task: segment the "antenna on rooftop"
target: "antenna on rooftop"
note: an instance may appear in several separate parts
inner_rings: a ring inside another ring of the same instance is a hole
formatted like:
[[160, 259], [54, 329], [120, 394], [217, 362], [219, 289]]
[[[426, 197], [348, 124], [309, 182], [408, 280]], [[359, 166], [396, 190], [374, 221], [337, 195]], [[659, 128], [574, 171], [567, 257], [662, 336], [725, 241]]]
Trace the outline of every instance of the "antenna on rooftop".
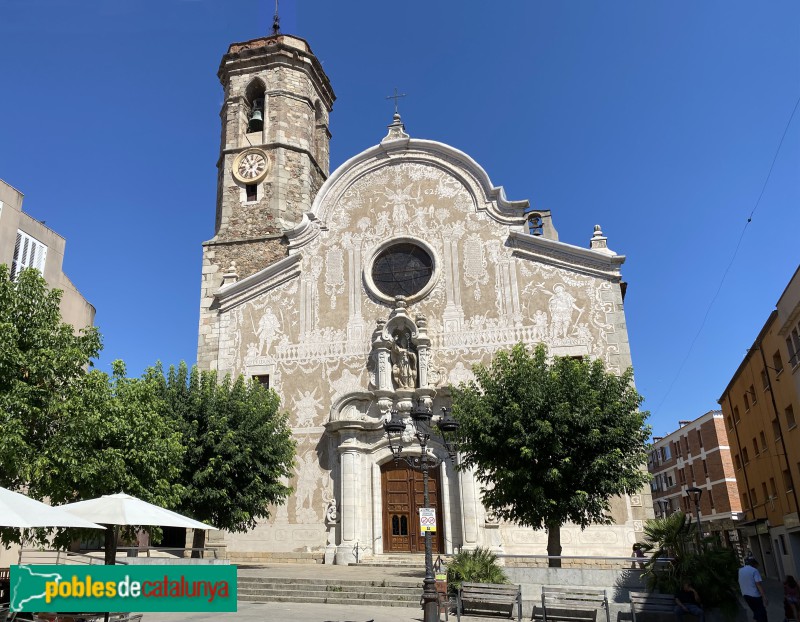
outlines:
[[272, 36], [277, 36], [280, 31], [280, 22], [279, 13], [278, 0], [275, 0], [275, 10], [273, 18], [272, 31]]

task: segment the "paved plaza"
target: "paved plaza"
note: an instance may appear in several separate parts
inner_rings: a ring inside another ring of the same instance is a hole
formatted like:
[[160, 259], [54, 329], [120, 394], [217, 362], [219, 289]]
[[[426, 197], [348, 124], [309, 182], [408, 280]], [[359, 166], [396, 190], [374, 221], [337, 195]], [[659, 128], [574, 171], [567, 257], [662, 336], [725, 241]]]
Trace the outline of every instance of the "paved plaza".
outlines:
[[[143, 622], [177, 622], [181, 621], [204, 622], [223, 620], [246, 622], [286, 621], [299, 622], [422, 622], [422, 609], [402, 607], [381, 607], [273, 602], [257, 603], [240, 601], [236, 613], [144, 613]], [[360, 580], [365, 579], [388, 580], [396, 578], [422, 578], [424, 571], [413, 569], [359, 566], [351, 567], [304, 564], [278, 564], [259, 568], [239, 568], [240, 576], [336, 578]], [[784, 620], [782, 603], [783, 597], [782, 583], [776, 579], [767, 579], [764, 583], [768, 598], [768, 608], [769, 622], [780, 622]], [[488, 618], [467, 616], [463, 622], [482, 622], [505, 619], [500, 617]], [[752, 622], [752, 616], [742, 603], [743, 610], [738, 618], [738, 622]], [[619, 621], [631, 619], [623, 613]], [[455, 613], [450, 618], [455, 621]]]

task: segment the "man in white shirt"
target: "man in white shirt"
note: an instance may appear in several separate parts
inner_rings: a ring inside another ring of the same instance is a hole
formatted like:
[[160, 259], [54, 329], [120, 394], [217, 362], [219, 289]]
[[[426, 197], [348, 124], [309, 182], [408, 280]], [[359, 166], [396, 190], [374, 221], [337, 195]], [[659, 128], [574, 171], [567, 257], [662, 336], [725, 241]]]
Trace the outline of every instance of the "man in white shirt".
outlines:
[[762, 586], [762, 579], [760, 574], [757, 569], [758, 562], [752, 557], [745, 560], [745, 565], [739, 570], [738, 577], [741, 592], [743, 597], [752, 611], [754, 616], [755, 622], [767, 622], [767, 615], [766, 610], [767, 598]]

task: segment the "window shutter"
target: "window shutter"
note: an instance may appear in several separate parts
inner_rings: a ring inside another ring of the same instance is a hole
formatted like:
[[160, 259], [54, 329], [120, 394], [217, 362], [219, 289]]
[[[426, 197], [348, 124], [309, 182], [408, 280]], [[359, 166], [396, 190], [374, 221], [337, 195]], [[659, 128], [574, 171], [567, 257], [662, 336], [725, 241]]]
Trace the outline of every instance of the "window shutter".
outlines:
[[43, 273], [46, 259], [47, 250], [47, 246], [36, 240], [18, 229], [16, 240], [13, 260], [11, 277], [16, 278], [23, 269], [30, 267], [36, 268]]

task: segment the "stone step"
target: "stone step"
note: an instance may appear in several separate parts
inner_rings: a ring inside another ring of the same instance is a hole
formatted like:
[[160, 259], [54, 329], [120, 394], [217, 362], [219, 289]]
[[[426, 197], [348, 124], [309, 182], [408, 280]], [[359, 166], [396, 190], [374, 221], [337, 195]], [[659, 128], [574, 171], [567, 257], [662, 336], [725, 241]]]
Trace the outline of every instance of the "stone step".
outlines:
[[400, 579], [362, 580], [321, 579], [299, 578], [266, 577], [239, 577], [237, 582], [239, 587], [271, 584], [285, 586], [296, 586], [303, 590], [310, 586], [317, 585], [326, 586], [333, 585], [337, 586], [389, 588], [410, 588], [414, 589], [422, 587], [422, 579], [417, 579], [404, 580]]
[[240, 577], [238, 581], [238, 600], [250, 602], [302, 602], [386, 606], [418, 607], [422, 588], [421, 580], [355, 580], [272, 577]]
[[296, 585], [272, 583], [263, 583], [259, 584], [238, 584], [238, 593], [252, 593], [263, 590], [280, 591], [289, 593], [294, 592], [302, 592], [307, 593], [313, 591], [321, 591], [331, 593], [366, 593], [377, 594], [410, 595], [419, 594], [422, 586], [379, 586], [361, 585], [357, 586], [339, 585], [327, 584], [329, 585]]
[[239, 594], [238, 599], [242, 601], [259, 603], [266, 602], [294, 602], [328, 604], [336, 604], [360, 606], [391, 607], [408, 607], [419, 608], [419, 599], [413, 600], [394, 600], [383, 597], [379, 598], [349, 598], [345, 597], [340, 594], [335, 594], [330, 593], [324, 596], [312, 596], [300, 594], [294, 595], [288, 595], [284, 593], [279, 595], [270, 595], [266, 596], [258, 595], [249, 595]]
[[239, 596], [263, 597], [265, 598], [273, 596], [302, 597], [332, 597], [352, 599], [390, 599], [400, 601], [419, 601], [421, 591], [417, 590], [407, 593], [367, 592], [360, 590], [305, 590], [287, 590], [276, 588], [259, 588], [239, 591]]

